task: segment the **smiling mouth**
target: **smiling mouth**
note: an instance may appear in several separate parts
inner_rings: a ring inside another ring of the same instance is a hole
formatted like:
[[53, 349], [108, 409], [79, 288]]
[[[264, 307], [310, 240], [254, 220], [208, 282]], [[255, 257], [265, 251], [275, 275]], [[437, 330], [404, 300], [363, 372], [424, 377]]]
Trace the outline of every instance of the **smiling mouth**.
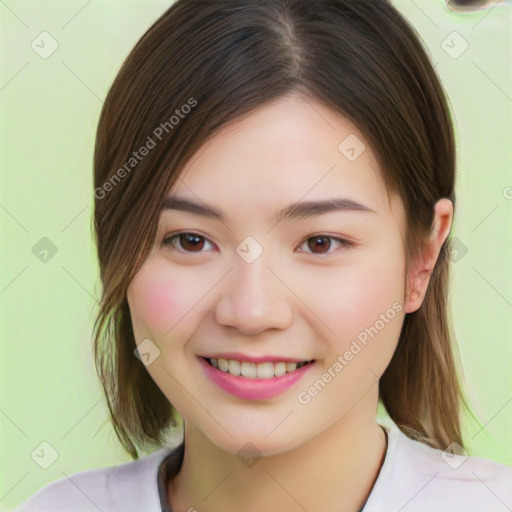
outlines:
[[283, 361], [277, 362], [267, 362], [257, 363], [219, 358], [220, 359], [202, 357], [207, 363], [222, 372], [230, 374], [234, 376], [244, 377], [250, 379], [268, 379], [276, 377], [280, 377], [286, 374], [291, 373], [307, 365], [314, 363], [315, 360], [311, 360], [298, 362], [287, 362]]

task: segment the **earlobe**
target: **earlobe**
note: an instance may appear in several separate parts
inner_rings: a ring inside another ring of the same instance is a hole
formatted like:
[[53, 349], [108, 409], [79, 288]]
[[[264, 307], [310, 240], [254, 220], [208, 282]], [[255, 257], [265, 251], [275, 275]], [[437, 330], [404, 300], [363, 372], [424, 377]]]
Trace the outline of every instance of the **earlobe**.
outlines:
[[421, 306], [425, 297], [430, 282], [430, 278], [435, 267], [441, 248], [448, 236], [451, 229], [453, 217], [453, 203], [448, 199], [444, 198], [436, 202], [434, 224], [429, 241], [424, 247], [421, 253], [411, 266], [409, 272], [409, 284], [405, 299], [405, 313], [411, 313], [417, 311]]
[[420, 308], [424, 300], [424, 296], [423, 289], [426, 294], [426, 288], [427, 290], [429, 280], [427, 275], [427, 287], [420, 286], [421, 282], [421, 279], [416, 278], [416, 285], [411, 285], [407, 295], [406, 296], [405, 307], [404, 309], [405, 313], [412, 313], [416, 311]]

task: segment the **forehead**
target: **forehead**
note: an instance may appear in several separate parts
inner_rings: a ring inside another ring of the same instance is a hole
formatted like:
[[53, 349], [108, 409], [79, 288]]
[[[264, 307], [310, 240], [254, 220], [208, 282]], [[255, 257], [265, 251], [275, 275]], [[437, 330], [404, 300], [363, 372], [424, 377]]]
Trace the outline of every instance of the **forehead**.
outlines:
[[223, 127], [197, 152], [184, 169], [180, 177], [169, 194], [217, 205], [224, 211], [231, 213], [254, 204], [271, 212], [301, 200], [315, 200], [342, 197], [361, 202], [382, 214], [398, 207], [397, 198], [389, 197], [384, 183], [379, 173], [377, 161], [371, 148], [355, 126], [344, 117], [309, 98], [288, 95], [259, 108], [243, 118]]

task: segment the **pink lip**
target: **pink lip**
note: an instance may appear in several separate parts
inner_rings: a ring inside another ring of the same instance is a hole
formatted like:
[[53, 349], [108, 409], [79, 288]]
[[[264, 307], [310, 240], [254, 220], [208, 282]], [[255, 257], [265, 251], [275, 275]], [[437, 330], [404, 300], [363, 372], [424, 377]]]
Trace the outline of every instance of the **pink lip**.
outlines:
[[202, 357], [209, 359], [217, 359], [221, 358], [229, 360], [245, 361], [257, 363], [264, 362], [294, 362], [299, 363], [307, 360], [305, 359], [297, 359], [278, 356], [272, 355], [261, 356], [255, 357], [248, 356], [240, 353], [234, 352], [228, 353], [220, 353], [209, 355], [203, 355]]
[[[256, 378], [252, 379], [239, 376], [235, 376], [227, 372], [224, 372], [212, 366], [201, 357], [199, 357], [199, 362], [209, 379], [224, 390], [242, 399], [257, 400], [262, 400], [275, 397], [289, 388], [303, 376], [315, 363], [310, 363], [292, 372], [279, 377], [275, 377], [268, 379], [264, 379]], [[268, 358], [263, 360], [268, 362]], [[228, 357], [234, 359], [234, 357]]]

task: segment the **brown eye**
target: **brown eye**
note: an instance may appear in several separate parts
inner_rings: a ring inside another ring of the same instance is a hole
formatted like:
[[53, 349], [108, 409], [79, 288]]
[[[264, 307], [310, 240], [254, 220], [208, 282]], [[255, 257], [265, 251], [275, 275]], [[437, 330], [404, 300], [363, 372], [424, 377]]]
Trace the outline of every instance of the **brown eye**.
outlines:
[[180, 244], [182, 248], [188, 251], [194, 252], [199, 251], [203, 248], [204, 244], [204, 238], [193, 234], [180, 234], [179, 237]]
[[306, 253], [319, 255], [320, 257], [333, 255], [332, 254], [336, 252], [330, 248], [337, 245], [343, 248], [348, 249], [354, 245], [354, 243], [347, 240], [336, 237], [320, 234], [308, 238], [302, 243], [308, 247], [300, 252], [306, 252]]
[[162, 246], [168, 246], [173, 249], [177, 249], [179, 251], [189, 253], [197, 253], [206, 252], [202, 250], [207, 242], [207, 239], [199, 234], [191, 233], [181, 233], [164, 238], [162, 242]]
[[308, 239], [308, 248], [314, 253], [323, 253], [329, 250], [331, 245], [330, 238], [322, 236], [313, 237]]

